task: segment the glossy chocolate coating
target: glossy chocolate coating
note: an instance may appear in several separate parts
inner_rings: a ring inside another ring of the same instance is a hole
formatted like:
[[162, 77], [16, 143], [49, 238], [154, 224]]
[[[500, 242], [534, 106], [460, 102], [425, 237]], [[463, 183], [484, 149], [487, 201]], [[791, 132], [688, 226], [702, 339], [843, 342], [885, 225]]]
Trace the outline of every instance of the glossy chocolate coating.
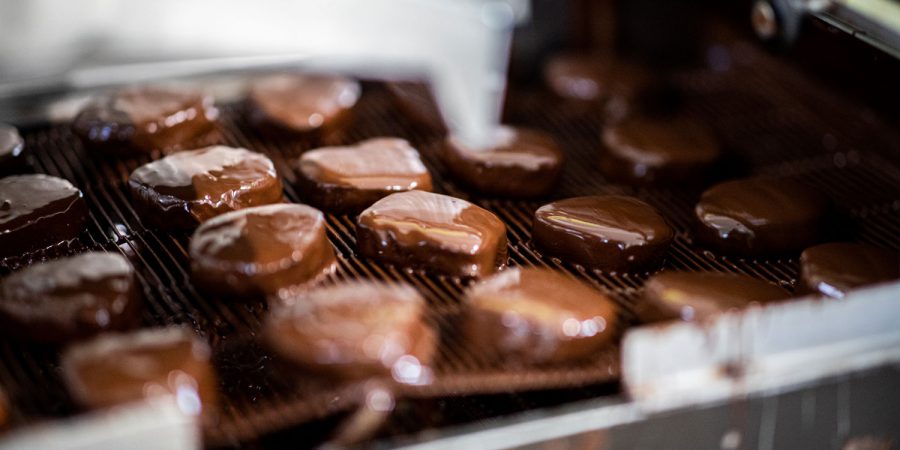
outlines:
[[87, 208], [80, 190], [64, 179], [41, 174], [11, 176], [0, 179], [0, 259], [15, 257], [45, 249], [58, 244], [76, 239], [87, 224]]
[[698, 222], [696, 237], [701, 243], [724, 252], [750, 256], [796, 252], [821, 240], [825, 232], [825, 220], [829, 210], [829, 200], [816, 191], [801, 184], [788, 180], [756, 179], [745, 179], [721, 183], [704, 192], [695, 208], [695, 215]]
[[466, 292], [465, 302], [466, 308], [463, 332], [477, 353], [487, 361], [529, 364], [564, 363], [589, 357], [611, 341], [617, 329], [616, 306], [607, 296], [583, 283], [551, 270], [535, 268], [510, 268], [475, 285]]
[[563, 54], [554, 57], [547, 62], [544, 72], [545, 81], [552, 91], [562, 97], [584, 101], [607, 100], [629, 102], [651, 84], [652, 78], [647, 70], [631, 63], [600, 55], [580, 54]]
[[276, 74], [257, 78], [251, 85], [249, 96], [250, 120], [259, 125], [269, 126], [279, 130], [297, 133], [307, 133], [319, 130], [327, 132], [335, 131], [349, 120], [350, 113], [361, 95], [361, 86], [356, 80], [336, 76], [298, 74]]
[[639, 318], [645, 322], [656, 322], [673, 320], [696, 321], [703, 320], [724, 312], [741, 309], [753, 304], [764, 304], [791, 297], [787, 291], [770, 283], [743, 275], [718, 273], [676, 272], [664, 272], [651, 277], [645, 284], [642, 300], [637, 309]]
[[800, 262], [802, 290], [806, 292], [817, 292], [830, 297], [841, 298], [854, 288], [900, 278], [900, 252], [893, 250], [852, 243], [825, 243], [808, 248], [801, 253]]
[[527, 198], [545, 195], [551, 191], [560, 176], [564, 159], [563, 153], [550, 136], [537, 131], [505, 126], [500, 126], [494, 133], [494, 144], [491, 148], [476, 149], [466, 145], [454, 137], [448, 137], [444, 144], [442, 154], [445, 165], [454, 178], [466, 186], [486, 195], [519, 198]]
[[442, 116], [435, 102], [432, 94], [428, 86], [422, 83], [406, 82], [390, 82], [385, 84], [398, 106], [409, 119], [422, 126], [440, 133], [444, 133], [447, 129]]
[[86, 146], [119, 156], [140, 153], [148, 153], [155, 150], [169, 151], [180, 148], [189, 148], [198, 140], [213, 130], [218, 113], [211, 97], [189, 90], [150, 86], [144, 87], [126, 88], [95, 100], [85, 107], [74, 119], [73, 130]]
[[289, 299], [283, 306], [273, 308], [264, 326], [263, 337], [268, 346], [287, 361], [310, 369], [325, 371], [345, 377], [391, 376], [398, 382], [416, 384], [428, 382], [430, 378], [428, 367], [434, 355], [436, 334], [424, 321], [425, 302], [415, 289], [407, 285], [378, 283], [367, 281], [353, 281], [342, 284], [311, 290]]
[[209, 218], [243, 208], [280, 202], [283, 197], [281, 182], [277, 175], [272, 162], [264, 155], [240, 148], [214, 146], [201, 149], [176, 153], [137, 168], [130, 176], [129, 183], [135, 206], [144, 222], [154, 227], [162, 229], [192, 229]]
[[248, 208], [215, 217], [203, 223], [194, 233], [190, 245], [193, 277], [198, 286], [209, 292], [228, 297], [235, 297], [277, 294], [282, 289], [298, 285], [318, 278], [333, 268], [336, 261], [333, 249], [327, 238], [325, 220], [321, 212], [306, 205], [292, 204], [277, 204]]
[[628, 271], [651, 266], [660, 262], [674, 237], [674, 232], [654, 208], [638, 199], [622, 196], [585, 196], [556, 201], [540, 207], [535, 214], [532, 238], [535, 245], [547, 255], [556, 256], [567, 262], [580, 264], [590, 268], [608, 271]]
[[24, 141], [15, 127], [0, 123], [0, 176], [15, 173], [20, 173], [26, 166], [24, 154]]
[[409, 191], [390, 195], [378, 201], [360, 214], [357, 224], [357, 240], [360, 253], [364, 256], [402, 267], [421, 269], [452, 276], [477, 277], [492, 273], [506, 262], [507, 239], [505, 225], [492, 213], [466, 201], [449, 196], [419, 191]]
[[211, 352], [208, 345], [187, 329], [173, 327], [142, 330], [129, 334], [107, 333], [87, 342], [71, 346], [62, 356], [61, 365], [64, 380], [75, 401], [87, 408], [103, 408], [122, 404], [160, 395], [174, 395], [178, 405], [185, 414], [194, 415], [212, 412], [217, 402], [217, 382], [214, 370], [210, 362]]
[[132, 267], [125, 258], [118, 254], [94, 252], [79, 255], [37, 264], [15, 272], [0, 281], [0, 321], [3, 333], [12, 337], [43, 342], [64, 342], [93, 335], [104, 331], [128, 329], [139, 324], [141, 311]]
[[720, 145], [712, 131], [702, 123], [687, 118], [655, 117], [632, 115], [608, 126], [603, 132], [604, 155], [601, 159], [601, 168], [606, 176], [614, 180], [637, 184], [652, 183], [699, 183], [706, 179], [711, 168], [719, 158], [721, 153]]
[[0, 385], [0, 435], [2, 435], [10, 421], [11, 406], [9, 400], [9, 398], [4, 389]]
[[432, 191], [432, 180], [430, 174], [422, 162], [418, 152], [405, 140], [397, 138], [375, 138], [360, 142], [356, 146], [326, 147], [306, 152], [300, 157], [295, 166], [299, 174], [298, 185], [305, 201], [326, 211], [338, 214], [352, 214], [357, 213], [391, 193], [412, 190]]

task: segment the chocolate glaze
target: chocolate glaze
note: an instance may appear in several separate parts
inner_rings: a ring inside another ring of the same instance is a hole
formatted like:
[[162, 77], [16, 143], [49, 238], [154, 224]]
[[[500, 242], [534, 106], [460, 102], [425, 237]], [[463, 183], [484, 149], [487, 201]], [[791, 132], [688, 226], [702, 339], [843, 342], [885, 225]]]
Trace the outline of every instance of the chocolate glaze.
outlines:
[[356, 80], [335, 76], [300, 74], [272, 74], [258, 78], [252, 83], [248, 97], [251, 121], [259, 125], [277, 130], [295, 133], [307, 133], [315, 131], [330, 133], [342, 127], [349, 120], [351, 111], [361, 95], [361, 86]]
[[64, 342], [93, 335], [104, 331], [128, 329], [139, 324], [141, 310], [134, 278], [134, 271], [126, 259], [119, 254], [90, 252], [79, 255], [37, 264], [15, 272], [0, 281], [0, 330], [12, 337], [43, 342]]
[[193, 91], [155, 86], [126, 88], [94, 100], [74, 118], [73, 131], [81, 139], [85, 146], [119, 156], [160, 150], [167, 151], [190, 146], [213, 130], [218, 113], [211, 97]]
[[490, 362], [535, 364], [571, 362], [591, 356], [611, 341], [617, 329], [616, 308], [611, 300], [600, 292], [576, 280], [548, 269], [530, 268], [510, 268], [475, 285], [467, 291], [465, 299], [466, 309], [463, 332], [473, 347], [473, 352]]
[[585, 196], [556, 201], [543, 206], [536, 211], [532, 236], [533, 243], [543, 252], [569, 262], [581, 264], [587, 267], [607, 271], [628, 271], [646, 267], [659, 263], [665, 254], [674, 236], [674, 232], [653, 207], [635, 198], [622, 196]]
[[448, 137], [444, 143], [442, 155], [445, 165], [453, 177], [465, 185], [483, 194], [505, 197], [524, 198], [546, 195], [553, 188], [561, 173], [564, 157], [562, 152], [550, 136], [537, 131], [505, 126], [500, 126], [494, 133], [494, 147], [478, 149], [468, 146], [455, 137]]
[[407, 117], [417, 124], [442, 134], [447, 131], [443, 118], [435, 102], [428, 85], [420, 83], [410, 82], [390, 82], [385, 85], [392, 95], [397, 105]]
[[80, 405], [89, 408], [104, 408], [159, 395], [174, 394], [178, 405], [185, 414], [195, 415], [209, 413], [215, 409], [218, 384], [214, 370], [210, 362], [211, 352], [208, 345], [187, 329], [173, 327], [169, 328], [148, 329], [128, 334], [111, 333], [102, 335], [93, 340], [70, 347], [62, 356], [61, 363], [63, 378], [71, 394]]
[[724, 252], [752, 256], [794, 252], [820, 241], [825, 233], [825, 220], [829, 210], [829, 200], [816, 191], [796, 182], [788, 180], [756, 179], [745, 179], [721, 183], [705, 191], [695, 208], [695, 215], [698, 222], [696, 237], [702, 243]]
[[653, 276], [645, 283], [643, 297], [637, 308], [639, 318], [644, 322], [656, 322], [674, 320], [694, 321], [703, 320], [727, 311], [741, 309], [753, 304], [764, 304], [789, 298], [790, 294], [782, 288], [764, 281], [742, 275], [717, 273], [675, 272], [665, 272]]
[[564, 54], [553, 57], [546, 65], [544, 72], [545, 81], [552, 91], [562, 97], [578, 100], [589, 101], [606, 100], [609, 112], [615, 115], [623, 114], [632, 107], [636, 99], [656, 83], [650, 71], [630, 62], [624, 61], [613, 56], [582, 54]]
[[388, 284], [365, 281], [352, 281], [339, 285], [325, 287], [305, 292], [289, 299], [285, 305], [273, 308], [264, 326], [263, 339], [277, 354], [288, 361], [306, 368], [325, 371], [346, 377], [389, 376], [402, 383], [421, 384], [430, 381], [429, 367], [435, 352], [436, 333], [424, 322], [425, 302], [414, 288], [401, 284]]
[[16, 128], [5, 124], [0, 123], [0, 175], [19, 173], [23, 171], [26, 167], [24, 152], [24, 141]]
[[0, 385], [0, 436], [5, 431], [10, 421], [10, 415], [11, 408], [9, 398], [6, 393], [4, 389]]
[[290, 204], [277, 204], [248, 208], [215, 217], [203, 223], [194, 233], [190, 245], [193, 279], [203, 289], [221, 296], [235, 297], [278, 294], [280, 290], [313, 280], [332, 270], [336, 262], [335, 255], [326, 235], [325, 219], [321, 212], [306, 205]]
[[248, 207], [281, 202], [283, 196], [281, 182], [277, 175], [272, 162], [265, 156], [245, 149], [220, 146], [214, 146], [201, 149], [176, 153], [137, 168], [130, 176], [129, 185], [137, 209], [142, 220], [151, 226], [162, 229], [192, 229], [209, 218], [228, 212]]
[[848, 243], [827, 243], [810, 247], [803, 251], [800, 258], [801, 284], [804, 292], [817, 292], [830, 297], [841, 298], [854, 288], [900, 278], [900, 252], [862, 244]]
[[601, 160], [601, 168], [606, 176], [612, 179], [636, 184], [651, 183], [698, 183], [706, 179], [709, 171], [721, 155], [720, 145], [712, 131], [700, 122], [682, 117], [656, 117], [633, 115], [612, 124], [605, 129], [602, 136], [605, 152]]
[[68, 241], [76, 239], [87, 223], [87, 209], [81, 191], [66, 180], [41, 174], [11, 176], [0, 179], [0, 259], [19, 257], [24, 254], [38, 251]]
[[1, 386], [0, 389], [0, 434], [2, 434], [6, 427], [9, 423], [10, 410], [11, 410], [9, 403], [9, 398], [6, 393]]
[[356, 146], [326, 147], [306, 152], [300, 157], [295, 166], [299, 174], [298, 185], [306, 202], [333, 213], [357, 213], [378, 200], [392, 193], [416, 189], [426, 191], [432, 191], [432, 180], [429, 172], [422, 162], [417, 151], [405, 140], [397, 138], [375, 138], [360, 142]]
[[390, 195], [378, 201], [360, 214], [357, 224], [357, 241], [362, 255], [387, 263], [409, 268], [422, 269], [453, 276], [478, 277], [492, 273], [506, 262], [506, 227], [494, 214], [466, 201], [449, 196], [419, 191], [411, 191]]

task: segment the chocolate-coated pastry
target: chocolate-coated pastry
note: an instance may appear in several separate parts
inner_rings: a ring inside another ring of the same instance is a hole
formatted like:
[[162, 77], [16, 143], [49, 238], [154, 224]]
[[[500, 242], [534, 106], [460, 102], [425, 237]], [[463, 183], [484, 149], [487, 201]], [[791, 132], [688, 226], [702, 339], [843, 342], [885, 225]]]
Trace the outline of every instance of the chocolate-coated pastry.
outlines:
[[73, 130], [86, 146], [115, 155], [125, 155], [150, 152], [156, 150], [168, 151], [180, 148], [190, 148], [213, 130], [218, 113], [211, 97], [189, 90], [155, 86], [125, 88], [94, 100], [83, 109], [74, 119]]
[[264, 326], [263, 337], [268, 346], [287, 361], [310, 369], [325, 371], [346, 377], [389, 376], [400, 382], [419, 385], [430, 380], [429, 366], [435, 352], [435, 333], [424, 320], [425, 302], [414, 288], [401, 284], [388, 284], [366, 281], [351, 281], [343, 284], [310, 290], [288, 299], [285, 304], [273, 308]]
[[560, 54], [547, 61], [544, 71], [544, 79], [551, 90], [561, 97], [587, 101], [606, 100], [620, 103], [625, 106], [654, 83], [650, 71], [632, 63], [610, 56], [604, 57], [600, 55], [582, 54]]
[[243, 209], [215, 217], [203, 223], [194, 233], [190, 245], [193, 277], [198, 286], [209, 292], [228, 297], [235, 297], [277, 294], [282, 289], [298, 285], [318, 278], [332, 269], [336, 261], [333, 249], [327, 238], [325, 220], [321, 212], [306, 205], [292, 204], [274, 204]]
[[830, 297], [841, 298], [854, 288], [900, 278], [900, 251], [875, 247], [863, 244], [847, 243], [826, 243], [807, 248], [802, 253], [800, 258], [801, 284], [803, 292], [817, 292]]
[[439, 110], [427, 85], [421, 83], [409, 82], [390, 82], [385, 85], [392, 95], [399, 108], [404, 112], [407, 117], [416, 123], [434, 131], [441, 133], [446, 132], [446, 126], [443, 120], [443, 117]]
[[228, 212], [248, 207], [281, 202], [283, 197], [282, 186], [271, 160], [265, 156], [245, 149], [220, 146], [175, 153], [137, 168], [130, 176], [129, 183], [136, 209], [145, 223], [160, 229], [192, 229], [209, 218]]
[[530, 268], [510, 268], [475, 285], [467, 291], [465, 299], [466, 311], [464, 318], [463, 333], [472, 345], [474, 351], [487, 361], [530, 364], [563, 363], [590, 357], [610, 342], [617, 330], [616, 306], [606, 295], [574, 279], [548, 269]]
[[16, 128], [5, 124], [0, 123], [0, 175], [19, 173], [26, 167], [24, 152], [25, 147], [23, 139]]
[[0, 281], [0, 329], [9, 336], [35, 341], [57, 343], [90, 336], [104, 331], [128, 329], [139, 324], [141, 311], [132, 267], [123, 256], [111, 253], [90, 252], [84, 254], [54, 260], [30, 266], [13, 273]]
[[65, 351], [61, 360], [63, 379], [76, 402], [87, 408], [104, 408], [161, 395], [173, 395], [180, 409], [186, 414], [197, 415], [213, 411], [217, 402], [217, 378], [210, 362], [211, 354], [210, 347], [190, 330], [176, 327], [143, 330], [127, 334], [111, 333], [102, 335], [90, 341], [74, 345]]
[[753, 304], [764, 304], [789, 298], [790, 294], [786, 290], [764, 281], [743, 275], [718, 273], [678, 272], [663, 272], [652, 277], [645, 283], [643, 297], [637, 308], [638, 317], [645, 323], [675, 320], [693, 321], [705, 319], [724, 312], [741, 309]]
[[709, 171], [719, 158], [721, 153], [721, 147], [713, 132], [701, 122], [683, 117], [658, 117], [642, 115], [631, 115], [606, 127], [602, 136], [605, 151], [601, 161], [601, 168], [606, 176], [614, 180], [638, 184], [649, 183], [698, 183], [707, 178]]
[[41, 174], [11, 176], [0, 179], [0, 260], [46, 249], [52, 246], [76, 239], [87, 223], [87, 208], [81, 191], [66, 180]]
[[349, 121], [350, 113], [361, 95], [361, 86], [357, 81], [339, 76], [316, 75], [295, 73], [263, 76], [253, 81], [248, 98], [251, 122], [278, 130], [296, 133], [306, 133], [320, 130], [326, 133], [334, 132]]
[[326, 147], [305, 152], [294, 165], [299, 174], [298, 185], [305, 201], [331, 213], [357, 213], [383, 197], [395, 192], [414, 190], [432, 191], [432, 182], [430, 174], [422, 162], [418, 152], [405, 140], [397, 138], [374, 138], [359, 143], [354, 146]]
[[492, 273], [506, 262], [507, 241], [505, 224], [492, 213], [464, 200], [444, 195], [418, 191], [409, 191], [390, 195], [378, 201], [360, 214], [357, 224], [357, 240], [360, 253], [364, 256], [402, 267], [427, 270], [452, 276], [477, 277]]
[[456, 180], [469, 187], [483, 194], [503, 197], [526, 198], [545, 195], [553, 188], [561, 173], [564, 157], [562, 152], [550, 136], [537, 131], [505, 126], [501, 126], [496, 129], [493, 137], [494, 143], [491, 147], [478, 149], [465, 144], [455, 137], [448, 137], [444, 143], [442, 155], [445, 165]]
[[535, 213], [532, 240], [541, 251], [549, 255], [558, 257], [565, 261], [604, 271], [629, 271], [648, 267], [661, 262], [675, 234], [671, 228], [653, 207], [635, 198], [623, 196], [585, 196], [556, 201], [540, 207]]
[[716, 185], [704, 192], [695, 208], [695, 215], [698, 222], [696, 236], [701, 243], [724, 252], [750, 256], [796, 252], [821, 240], [825, 232], [825, 220], [830, 208], [828, 199], [812, 189], [793, 181], [757, 178], [729, 181]]

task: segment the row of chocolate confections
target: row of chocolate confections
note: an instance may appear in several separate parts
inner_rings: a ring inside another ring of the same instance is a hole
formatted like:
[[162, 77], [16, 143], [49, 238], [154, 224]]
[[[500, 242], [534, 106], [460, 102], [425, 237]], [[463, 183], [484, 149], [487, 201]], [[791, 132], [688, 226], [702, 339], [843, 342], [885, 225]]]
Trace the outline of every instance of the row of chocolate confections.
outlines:
[[[602, 133], [599, 169], [609, 179], [634, 185], [699, 186], [711, 180], [714, 171], [722, 168], [724, 157], [723, 146], [710, 127], [680, 112], [683, 94], [658, 72], [612, 54], [569, 53], [555, 56], [545, 65], [544, 78], [547, 86], [559, 97], [577, 106], [598, 109], [607, 121]], [[787, 180], [753, 178], [723, 182], [706, 189], [694, 209], [694, 241], [722, 253], [753, 258], [792, 255], [801, 251], [799, 293], [814, 293], [841, 298], [852, 288], [900, 278], [900, 255], [897, 251], [860, 244], [837, 242], [813, 245], [835, 237], [836, 231], [828, 227], [836, 218], [829, 200], [820, 193], [799, 183]], [[701, 311], [717, 311], [785, 298], [786, 291], [757, 280], [735, 278], [729, 287], [724, 275], [664, 273], [649, 279], [644, 288], [645, 299], [638, 308], [646, 320], [685, 318], [704, 315]], [[582, 255], [581, 262], [587, 266], [620, 271], [623, 266]], [[535, 226], [534, 241], [540, 245], [540, 216]]]
[[[136, 201], [146, 204], [141, 218], [162, 228], [190, 228], [203, 221], [192, 240], [191, 251], [197, 283], [214, 292], [241, 295], [279, 292], [328, 270], [335, 256], [324, 236], [323, 218], [320, 212], [301, 205], [277, 205], [246, 209], [221, 215], [224, 211], [280, 201], [280, 185], [268, 160], [245, 150], [217, 147], [172, 155], [136, 170], [131, 179]], [[285, 297], [291, 306], [275, 309], [266, 339], [278, 353], [305, 366], [331, 366], [350, 373], [386, 370], [400, 381], [418, 383], [433, 350], [429, 331], [421, 325], [420, 306], [403, 306], [394, 312], [391, 303], [409, 297], [400, 286], [382, 287], [339, 286], [328, 290]], [[511, 354], [521, 361], [552, 362], [585, 356], [607, 341], [615, 327], [611, 303], [594, 290], [595, 302], [565, 301], [587, 297], [586, 290], [560, 300], [541, 291], [542, 286], [566, 286], [565, 278], [548, 272], [509, 270], [478, 285], [472, 292], [486, 292], [484, 301], [472, 300], [472, 323], [488, 322], [471, 327], [483, 351], [493, 350], [499, 360]], [[490, 213], [458, 199], [420, 191], [392, 195], [378, 201], [359, 216], [359, 249], [364, 255], [405, 267], [417, 267], [462, 276], [486, 275], [505, 262], [505, 226]], [[323, 176], [336, 185], [352, 171], [352, 179], [384, 184], [382, 178], [397, 174], [367, 173], [373, 166], [364, 163], [355, 171], [345, 168], [382, 148], [410, 150], [405, 142], [390, 139], [377, 145], [366, 143], [354, 148], [321, 150], [297, 166], [312, 179]], [[421, 170], [414, 171], [418, 181], [400, 188], [393, 187], [354, 206], [333, 205], [335, 210], [360, 208], [393, 190], [428, 188]], [[384, 336], [384, 330], [395, 330], [383, 347], [364, 349], [360, 343], [368, 336]], [[627, 204], [627, 208], [650, 208], [626, 197], [587, 200]], [[533, 166], [512, 155], [516, 166], [541, 167], [541, 153], [561, 154], [557, 151], [540, 151]], [[468, 153], [482, 155], [516, 153], [516, 145], [497, 146], [510, 151]], [[498, 133], [498, 142], [514, 141], [507, 130]], [[504, 171], [505, 178], [519, 182], [525, 177]], [[325, 194], [319, 202], [327, 208], [329, 200], [341, 196]], [[343, 164], [326, 157], [344, 152]], [[361, 191], [360, 184], [349, 183], [351, 192]], [[401, 301], [401, 305], [417, 305], [422, 301]], [[357, 330], [356, 335], [333, 330]], [[310, 326], [321, 321], [325, 327]], [[366, 302], [372, 307], [355, 307]], [[347, 297], [345, 301], [327, 300]]]
[[[191, 331], [181, 328], [148, 329], [124, 334], [108, 332], [131, 330], [140, 325], [141, 302], [133, 268], [125, 257], [114, 253], [88, 252], [74, 256], [58, 258], [21, 269], [0, 280], [0, 328], [9, 338], [51, 344], [74, 343], [65, 350], [61, 362], [63, 377], [76, 402], [86, 407], [105, 407], [167, 392], [176, 396], [178, 406], [190, 414], [215, 411], [218, 387], [208, 345]], [[166, 229], [191, 229], [207, 218], [244, 207], [282, 201], [282, 188], [269, 159], [246, 150], [218, 146], [177, 153], [139, 169], [131, 177], [133, 200], [146, 224]], [[212, 130], [218, 113], [209, 97], [182, 89], [146, 87], [122, 89], [94, 100], [76, 117], [72, 128], [90, 151], [99, 150], [118, 157], [161, 151], [166, 153], [195, 146]], [[57, 257], [67, 252], [63, 244], [77, 239], [87, 223], [87, 209], [82, 192], [65, 179], [40, 174], [10, 176], [0, 180], [0, 258], [14, 267], [38, 258]], [[296, 116], [308, 114], [308, 125], [296, 125], [304, 131], [319, 127], [318, 122], [329, 122], [355, 102], [360, 87], [354, 81], [296, 77], [290, 81], [304, 87], [299, 95], [308, 97], [297, 104], [318, 110], [292, 112]], [[13, 127], [0, 127], [0, 169], [4, 175], [28, 171], [23, 156], [24, 142]], [[253, 92], [263, 108], [274, 90], [285, 89], [284, 80], [275, 77], [262, 80]], [[296, 206], [299, 213], [288, 218], [322, 217], [319, 212], [300, 205], [275, 205], [271, 208]], [[337, 104], [320, 101], [324, 97], [333, 97]], [[293, 229], [305, 239], [305, 229]], [[1, 406], [5, 423], [7, 404]]]
[[[410, 286], [360, 282], [311, 291], [290, 289], [316, 279], [333, 268], [335, 256], [326, 238], [323, 213], [304, 205], [282, 204], [281, 184], [269, 159], [244, 149], [216, 146], [176, 152], [138, 168], [128, 179], [133, 201], [144, 224], [164, 230], [196, 229], [190, 249], [194, 279], [205, 291], [232, 297], [278, 294], [264, 333], [266, 343], [289, 362], [350, 376], [387, 374], [404, 383], [425, 383], [435, 344], [434, 331], [424, 324], [422, 298]], [[552, 272], [538, 271], [520, 278], [518, 270], [506, 271], [484, 298], [473, 292], [469, 332], [497, 336], [496, 346], [476, 346], [495, 359], [530, 363], [558, 362], [581, 358], [610, 341], [615, 325], [612, 302], [600, 293]], [[66, 343], [109, 331], [120, 331], [138, 326], [141, 309], [132, 266], [120, 255], [90, 252], [26, 267], [5, 278], [0, 289], [0, 318], [13, 338], [50, 343]], [[63, 375], [75, 399], [87, 407], [109, 406], [159, 392], [174, 392], [187, 412], [196, 413], [215, 404], [215, 375], [209, 363], [209, 347], [184, 329], [162, 329], [123, 334], [107, 334], [71, 346], [63, 355]], [[124, 157], [138, 151], [174, 151], [189, 147], [216, 117], [212, 105], [194, 94], [156, 88], [125, 89], [87, 106], [75, 121], [75, 130], [88, 147]], [[306, 191], [316, 203], [340, 211], [358, 210], [396, 190], [430, 189], [430, 176], [415, 151], [403, 140], [386, 138], [368, 141], [352, 148], [331, 148], [308, 152], [295, 166], [311, 184]], [[0, 185], [6, 211], [4, 237], [22, 248], [9, 248], [10, 257], [55, 245], [38, 239], [75, 240], [87, 221], [83, 194], [68, 181], [44, 175], [24, 175], [5, 178]], [[498, 307], [498, 295], [516, 299], [532, 296], [537, 304], [547, 301], [539, 289], [550, 284], [577, 293], [569, 297], [570, 310], [554, 311], [552, 306], [536, 309], [523, 302]], [[524, 319], [514, 330], [504, 331], [502, 310], [521, 308]], [[505, 229], [500, 221], [495, 239], [505, 252]], [[458, 201], [449, 197], [423, 193], [445, 203]], [[153, 368], [135, 373], [133, 366]], [[572, 300], [596, 297], [585, 304]], [[540, 313], [534, 320], [526, 320], [532, 312]]]

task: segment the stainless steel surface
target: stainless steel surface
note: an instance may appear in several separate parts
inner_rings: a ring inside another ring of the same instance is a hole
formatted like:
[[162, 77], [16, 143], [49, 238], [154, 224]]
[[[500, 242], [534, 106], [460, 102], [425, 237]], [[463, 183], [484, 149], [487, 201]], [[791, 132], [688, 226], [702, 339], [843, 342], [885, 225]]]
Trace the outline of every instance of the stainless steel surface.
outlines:
[[[900, 440], [900, 422], [896, 414], [896, 405], [900, 404], [900, 366], [888, 365], [879, 368], [818, 380], [812, 384], [734, 397], [725, 402], [707, 403], [650, 414], [627, 402], [592, 401], [544, 411], [540, 414], [528, 413], [515, 416], [489, 426], [475, 425], [447, 430], [442, 437], [397, 445], [393, 443], [375, 447], [395, 447], [410, 450], [433, 450], [475, 448], [486, 450], [501, 449], [679, 449], [835, 449], [892, 449]], [[853, 443], [868, 443], [876, 447], [851, 447]]]
[[[409, 411], [400, 407], [387, 419], [385, 447], [415, 440], [431, 445], [466, 444], [480, 448], [526, 445], [600, 448], [608, 435], [617, 447], [709, 447], [778, 448], [800, 438], [818, 448], [840, 448], [847, 438], [887, 432], [896, 437], [897, 368], [890, 364], [870, 371], [822, 372], [806, 385], [793, 380], [759, 389], [739, 386], [740, 377], [731, 377], [715, 396], [696, 395], [686, 410], [672, 402], [653, 409], [630, 402], [615, 386], [586, 386], [543, 393], [507, 393], [483, 399], [446, 396]], [[671, 81], [686, 93], [685, 111], [709, 122], [751, 175], [793, 178], [828, 193], [853, 225], [845, 238], [900, 249], [900, 141], [895, 128], [864, 107], [830, 91], [783, 62], [740, 40], [711, 43], [714, 58], [707, 67], [674, 74]], [[290, 385], [260, 375], [268, 370], [266, 355], [234, 345], [258, 326], [265, 306], [222, 303], [198, 294], [190, 283], [185, 247], [187, 236], [159, 234], [143, 228], [130, 206], [123, 180], [139, 161], [112, 161], [86, 153], [65, 125], [29, 129], [25, 132], [35, 170], [69, 178], [83, 189], [91, 206], [91, 223], [82, 240], [86, 247], [121, 252], [133, 259], [148, 304], [144, 324], [188, 323], [209, 337], [219, 350], [219, 365], [228, 369], [223, 388], [233, 446], [240, 445], [249, 436], [282, 428], [297, 411], [288, 407], [298, 394]], [[671, 270], [702, 270], [742, 273], [793, 288], [797, 277], [796, 257], [749, 260], [714, 254], [691, 242], [691, 209], [698, 193], [690, 188], [633, 188], [608, 182], [595, 171], [598, 135], [603, 119], [597, 112], [538, 91], [522, 90], [511, 95], [506, 121], [547, 130], [559, 140], [570, 160], [556, 197], [604, 193], [636, 195], [660, 209], [678, 231], [665, 266]], [[603, 274], [540, 255], [530, 244], [530, 219], [540, 201], [519, 202], [471, 197], [448, 180], [436, 151], [441, 137], [408, 121], [392, 106], [382, 89], [368, 89], [346, 142], [387, 134], [405, 137], [420, 149], [441, 191], [468, 198], [497, 213], [509, 228], [511, 265], [544, 265], [580, 278], [615, 297], [625, 319], [633, 321], [633, 308], [647, 273]], [[57, 379], [55, 352], [0, 341], [0, 382], [14, 395], [17, 419], [30, 421], [71, 415], [74, 411]], [[413, 282], [440, 311], [456, 309], [464, 282], [402, 271], [357, 258], [352, 217], [328, 216], [329, 237], [342, 258], [338, 278], [370, 277]], [[222, 141], [269, 154], [286, 180], [289, 201], [302, 201], [291, 186], [294, 176], [286, 162], [317, 143], [306, 140], [275, 142], [242, 121], [239, 109], [226, 107]], [[690, 348], [703, 371], [719, 364], [733, 375], [742, 373], [731, 358], [725, 345], [721, 352], [705, 356], [699, 348]], [[799, 346], [783, 366], [743, 367], [764, 375], [780, 367], [791, 368], [810, 357], [819, 364], [828, 359]], [[863, 307], [842, 319], [864, 323], [872, 317]], [[644, 381], [669, 382], [660, 370], [645, 372]], [[453, 352], [459, 367], [468, 368], [467, 355]], [[749, 362], [765, 361], [764, 353], [749, 352]], [[766, 327], [751, 320], [749, 326], [764, 334]], [[696, 380], [684, 392], [698, 393]], [[460, 341], [446, 324], [449, 340]], [[585, 403], [552, 406], [585, 398]], [[872, 329], [890, 337], [890, 328]], [[520, 417], [497, 417], [530, 410]], [[776, 345], [773, 357], [780, 358], [782, 348]], [[828, 313], [810, 311], [806, 319]], [[298, 417], [318, 417], [304, 410]], [[666, 366], [685, 371], [692, 366]]]
[[486, 144], [499, 119], [504, 96], [510, 42], [515, 22], [528, 19], [528, 0], [333, 0], [328, 2], [271, 0], [248, 2], [237, 0], [154, 1], [130, 0], [121, 1], [89, 0], [73, 5], [44, 0], [2, 0], [0, 10], [0, 97], [33, 101], [38, 96], [71, 89], [85, 89], [179, 77], [277, 67], [302, 67], [308, 70], [347, 73], [367, 78], [390, 79], [422, 78], [430, 82], [449, 129], [474, 145]]
[[900, 1], [894, 0], [833, 0], [826, 8], [816, 11], [815, 15], [827, 23], [875, 47], [896, 58], [900, 59]]
[[900, 1], [896, 0], [756, 0], [750, 9], [750, 22], [757, 36], [763, 40], [776, 40], [786, 45], [791, 45], [802, 31], [802, 26], [806, 16], [814, 16], [828, 24], [896, 58], [900, 58]]
[[900, 363], [900, 308], [896, 305], [900, 296], [900, 282], [854, 291], [841, 300], [811, 298], [724, 315], [709, 323], [637, 328], [630, 331], [623, 341], [623, 381], [630, 396], [642, 410], [659, 411], [724, 400], [810, 382], [835, 376]]

